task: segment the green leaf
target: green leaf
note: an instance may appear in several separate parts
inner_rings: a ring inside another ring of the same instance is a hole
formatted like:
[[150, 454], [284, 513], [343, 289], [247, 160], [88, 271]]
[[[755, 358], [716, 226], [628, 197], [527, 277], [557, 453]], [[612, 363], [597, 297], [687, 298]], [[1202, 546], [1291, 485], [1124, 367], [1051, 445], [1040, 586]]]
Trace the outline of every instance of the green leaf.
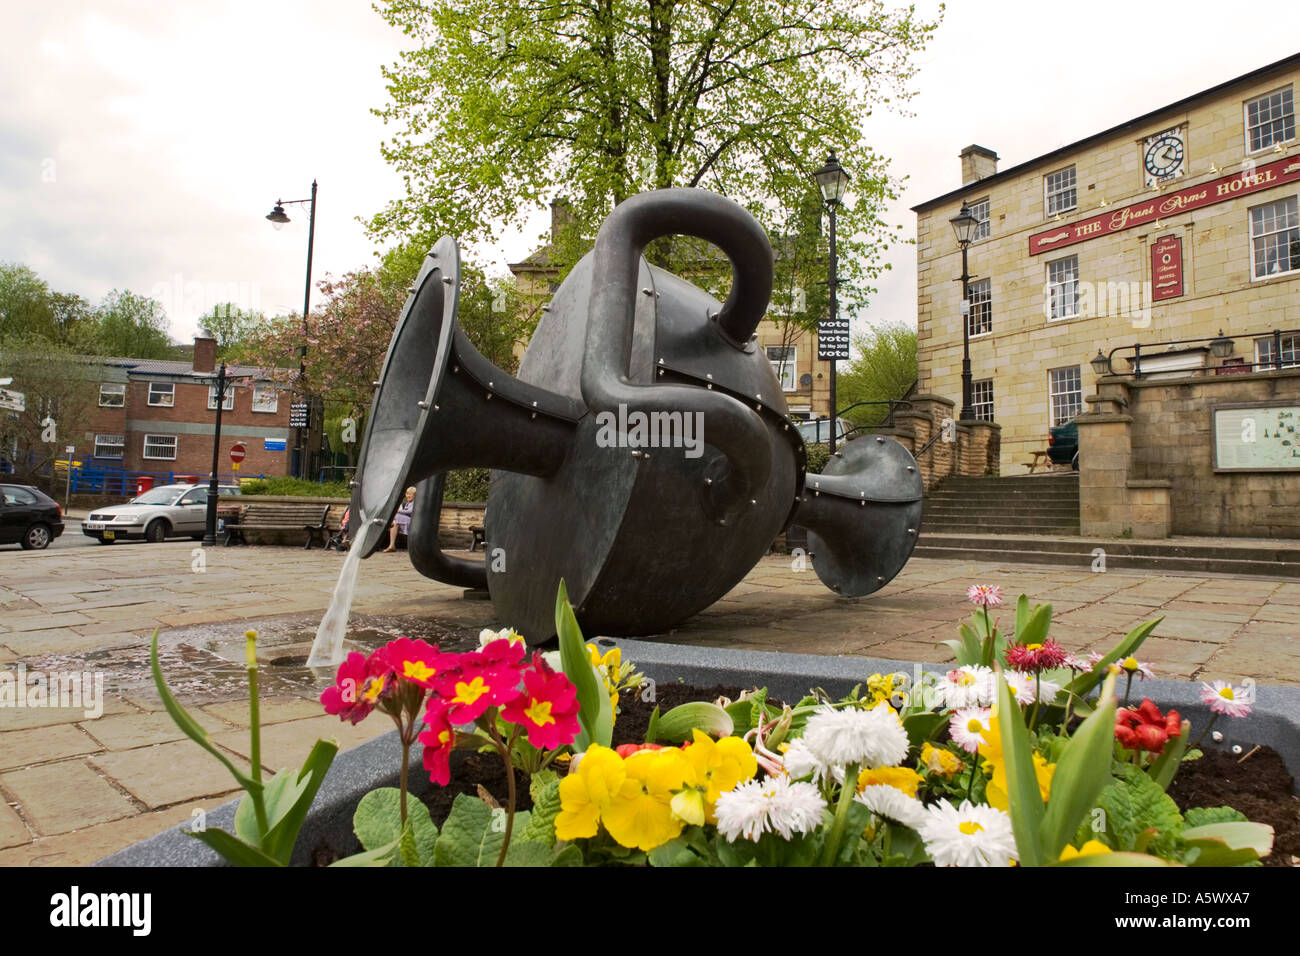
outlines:
[[[1262, 858], [1272, 852], [1274, 831], [1270, 825], [1246, 821], [1224, 821], [1184, 829], [1182, 833], [1184, 841], [1191, 843], [1216, 844], [1227, 850], [1235, 851], [1248, 850]], [[1196, 865], [1216, 865], [1201, 863]]]
[[[518, 838], [517, 836], [513, 838], [504, 863], [505, 867], [550, 867], [557, 855], [549, 844]], [[491, 866], [496, 864], [495, 856], [484, 865]]]
[[1099, 698], [1106, 703], [1093, 712], [1079, 727], [1064, 748], [1053, 775], [1051, 794], [1040, 828], [1042, 853], [1047, 861], [1056, 860], [1111, 779], [1109, 771], [1117, 705], [1114, 695], [1114, 675], [1108, 678]]
[[653, 709], [648, 722], [647, 730], [645, 736], [644, 743], [653, 743], [657, 739], [658, 733], [658, 726], [660, 718], [660, 709], [657, 704]]
[[1015, 619], [1015, 635], [1018, 642], [1024, 643], [1021, 636], [1024, 632], [1029, 621], [1031, 609], [1028, 596], [1022, 593], [1017, 600]]
[[1248, 818], [1244, 814], [1229, 806], [1220, 806], [1207, 808], [1191, 808], [1184, 812], [1184, 822], [1185, 828], [1193, 828], [1221, 822], [1248, 822]]
[[531, 774], [529, 780], [529, 793], [535, 805], [551, 782], [558, 782], [559, 776], [555, 770], [547, 768]]
[[230, 760], [212, 743], [206, 730], [194, 720], [173, 696], [162, 674], [158, 656], [158, 632], [156, 628], [151, 639], [150, 660], [151, 670], [154, 682], [165, 710], [184, 734], [219, 760], [228, 770], [240, 786], [250, 793], [257, 790], [260, 794], [261, 786], [248, 775], [238, 770]]
[[1103, 867], [1167, 867], [1173, 864], [1156, 856], [1146, 854], [1126, 852], [1113, 852], [1105, 854], [1093, 854], [1075, 857], [1066, 861], [1057, 861], [1049, 865], [1060, 867]]
[[1188, 745], [1191, 726], [1190, 721], [1184, 720], [1181, 724], [1180, 735], [1167, 741], [1163, 753], [1157, 757], [1147, 769], [1147, 774], [1163, 790], [1167, 790], [1178, 770]]
[[554, 845], [556, 841], [554, 821], [561, 809], [558, 779], [551, 779], [541, 790], [533, 792], [533, 809], [529, 820], [521, 835], [524, 839], [541, 843], [549, 847]]
[[360, 867], [373, 868], [390, 866], [399, 858], [400, 850], [399, 846], [400, 838], [396, 838], [388, 844], [343, 858], [330, 864], [331, 867], [338, 867], [347, 868]]
[[695, 701], [679, 705], [660, 717], [657, 727], [658, 742], [680, 743], [693, 739], [692, 731], [698, 729], [711, 736], [719, 738], [731, 735], [734, 727], [731, 718], [724, 709], [711, 702]]
[[[460, 793], [454, 800], [452, 810], [442, 827], [435, 846], [434, 866], [492, 867], [496, 865], [504, 839], [505, 823], [504, 814], [496, 812], [479, 798]], [[531, 821], [531, 814], [525, 810], [515, 813], [514, 834], [526, 831]], [[524, 849], [523, 854], [532, 852]]]
[[582, 728], [574, 745], [575, 750], [584, 751], [593, 743], [608, 747], [612, 738], [613, 715], [608, 694], [598, 673], [592, 665], [581, 630], [568, 597], [565, 583], [562, 578], [557, 593], [555, 615], [555, 621], [561, 654], [562, 669], [574, 685], [579, 703], [579, 721]]
[[920, 748], [926, 741], [932, 740], [941, 729], [949, 723], [949, 717], [944, 713], [920, 712], [905, 717], [902, 722], [909, 739], [909, 746], [914, 749]]
[[[1047, 638], [1050, 627], [1052, 608], [1050, 604], [1036, 606], [1029, 616], [1023, 628], [1017, 626], [1016, 639], [1018, 643], [1025, 644], [1043, 643]], [[1019, 618], [1019, 607], [1016, 614]]]
[[[400, 789], [392, 787], [383, 787], [371, 791], [362, 797], [354, 813], [353, 828], [363, 847], [369, 850], [388, 845], [400, 840], [403, 832], [400, 808]], [[418, 797], [408, 793], [408, 822], [418, 865], [433, 865], [438, 829], [432, 820], [428, 809]]]
[[[1108, 841], [1115, 850], [1132, 850], [1143, 844], [1161, 858], [1172, 858], [1183, 821], [1175, 803], [1143, 770], [1131, 764], [1122, 764], [1120, 768], [1121, 779], [1114, 781], [1102, 791], [1096, 804], [1104, 811]], [[1146, 830], [1155, 830], [1155, 837], [1144, 843]]]
[[267, 855], [257, 848], [239, 840], [228, 832], [220, 829], [209, 828], [202, 831], [184, 831], [203, 842], [235, 866], [273, 867], [284, 866], [279, 861]]
[[550, 866], [563, 867], [575, 866], [580, 867], [584, 865], [584, 861], [581, 850], [575, 844], [563, 844], [561, 848], [557, 846], [555, 855]]
[[679, 836], [658, 847], [651, 849], [648, 853], [649, 862], [652, 866], [661, 868], [674, 867], [685, 867], [708, 866], [708, 861], [693, 850], [688, 840]]
[[1107, 673], [1110, 664], [1118, 660], [1132, 656], [1164, 617], [1160, 617], [1140, 624], [1133, 629], [1087, 673], [1082, 674], [1067, 685], [1065, 689], [1081, 698], [1086, 696], [1101, 680]]
[[1032, 758], [1032, 749], [1019, 707], [999, 669], [997, 699], [997, 719], [1006, 767], [1008, 804], [1021, 865], [1026, 866], [1041, 866], [1047, 861], [1040, 839], [1044, 810]]
[[326, 776], [339, 747], [336, 740], [317, 740], [298, 774], [293, 791], [296, 795], [278, 807], [273, 814], [268, 806], [268, 823], [270, 828], [262, 844], [267, 852], [287, 865], [290, 859], [300, 831], [316, 795]]

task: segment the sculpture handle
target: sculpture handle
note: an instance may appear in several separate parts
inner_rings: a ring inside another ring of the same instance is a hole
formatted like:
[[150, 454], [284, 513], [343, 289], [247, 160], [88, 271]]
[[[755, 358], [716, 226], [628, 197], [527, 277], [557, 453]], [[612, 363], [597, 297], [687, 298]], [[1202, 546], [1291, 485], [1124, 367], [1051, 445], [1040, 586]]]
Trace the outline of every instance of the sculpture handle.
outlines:
[[770, 440], [760, 416], [747, 405], [719, 390], [707, 391], [688, 385], [636, 385], [628, 377], [633, 335], [639, 261], [644, 247], [654, 239], [671, 235], [689, 235], [714, 243], [730, 258], [734, 282], [727, 299], [714, 320], [720, 336], [735, 349], [744, 348], [767, 309], [773, 282], [773, 253], [765, 232], [749, 213], [732, 201], [699, 189], [666, 189], [638, 195], [620, 204], [601, 226], [593, 251], [591, 300], [581, 378], [582, 396], [589, 408], [600, 410], [644, 406], [651, 394], [661, 409], [705, 413], [706, 441], [723, 451], [728, 459], [724, 477], [712, 485], [709, 497], [724, 523], [767, 479], [771, 464]]

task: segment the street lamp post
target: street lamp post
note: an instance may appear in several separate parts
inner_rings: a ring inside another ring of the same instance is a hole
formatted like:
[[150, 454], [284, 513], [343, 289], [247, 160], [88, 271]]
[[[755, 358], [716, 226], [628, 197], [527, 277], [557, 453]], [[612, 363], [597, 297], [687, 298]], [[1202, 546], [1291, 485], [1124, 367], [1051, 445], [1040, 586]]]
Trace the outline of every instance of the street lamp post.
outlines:
[[[838, 326], [836, 215], [851, 175], [841, 166], [832, 149], [823, 167], [816, 171], [814, 175], [828, 210], [829, 224], [829, 263], [828, 276], [829, 298], [829, 327], [836, 330]], [[830, 357], [830, 426], [829, 449], [833, 454], [836, 448], [837, 415], [836, 404], [836, 357]], [[823, 337], [819, 334], [819, 349]]]
[[962, 272], [960, 279], [962, 286], [962, 304], [961, 312], [963, 347], [962, 382], [962, 407], [958, 418], [964, 421], [973, 420], [975, 416], [972, 401], [972, 378], [969, 343], [970, 309], [968, 261], [968, 249], [974, 238], [979, 222], [964, 201], [959, 213], [950, 220], [958, 241], [962, 257]]
[[218, 370], [216, 385], [216, 415], [213, 446], [212, 467], [206, 504], [205, 534], [203, 540], [203, 546], [213, 546], [216, 542], [217, 502], [219, 491], [219, 481], [218, 477], [222, 416], [226, 389], [233, 386], [226, 374], [226, 364], [223, 360]]
[[[309, 334], [307, 321], [309, 313], [317, 190], [317, 182], [313, 180], [310, 199], [285, 201], [278, 199], [271, 212], [266, 217], [278, 229], [290, 221], [283, 207], [292, 204], [310, 204], [308, 249], [302, 324], [304, 341], [300, 348], [299, 388], [302, 386], [307, 350], [306, 340]], [[298, 453], [298, 473], [296, 477], [304, 477], [306, 470], [306, 450], [304, 446], [303, 429], [299, 428], [296, 445]]]

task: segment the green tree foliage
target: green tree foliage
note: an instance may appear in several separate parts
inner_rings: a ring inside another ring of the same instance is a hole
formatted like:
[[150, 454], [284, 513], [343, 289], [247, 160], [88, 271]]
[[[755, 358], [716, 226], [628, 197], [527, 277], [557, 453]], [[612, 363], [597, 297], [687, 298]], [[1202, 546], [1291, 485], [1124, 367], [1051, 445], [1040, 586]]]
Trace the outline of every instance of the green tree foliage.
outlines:
[[562, 194], [571, 197], [572, 226], [553, 238], [552, 259], [564, 272], [589, 245], [601, 220], [617, 202], [646, 189], [701, 186], [743, 201], [774, 237], [803, 236], [815, 188], [810, 176], [833, 147], [853, 173], [854, 201], [841, 212], [846, 300], [855, 282], [874, 278], [892, 232], [881, 219], [885, 203], [896, 194], [884, 160], [866, 144], [863, 121], [876, 104], [908, 99], [913, 54], [922, 49], [937, 24], [920, 19], [912, 8], [892, 11], [880, 0], [648, 0], [527, 0], [505, 5], [484, 0], [453, 0], [437, 4], [381, 0], [378, 11], [415, 43], [386, 73], [391, 100], [377, 112], [396, 131], [383, 153], [405, 179], [407, 193], [371, 220], [371, 231], [381, 238], [449, 233], [466, 242], [490, 241], [517, 227], [538, 204]]
[[[917, 333], [903, 324], [889, 324], [876, 327], [854, 341], [859, 354], [837, 377], [837, 401], [841, 409], [856, 402], [901, 399], [917, 379]], [[879, 424], [889, 412], [886, 406], [869, 406], [849, 412], [845, 417], [860, 427]]]
[[219, 358], [229, 359], [236, 355], [249, 341], [266, 320], [262, 313], [242, 309], [233, 303], [228, 302], [213, 306], [212, 311], [199, 318], [199, 326], [203, 332], [217, 340], [217, 353]]
[[25, 395], [25, 412], [0, 411], [0, 446], [7, 457], [12, 450], [18, 479], [36, 484], [36, 473], [48, 470], [50, 461], [66, 459], [66, 445], [76, 446], [78, 459], [84, 459], [92, 451], [85, 439], [97, 406], [98, 370], [64, 346], [43, 336], [44, 335], [11, 335], [0, 344], [0, 374], [13, 379], [12, 389]]
[[46, 282], [27, 266], [9, 263], [0, 264], [0, 340], [15, 337], [39, 336], [51, 341], [57, 340], [57, 323], [51, 292]]
[[154, 359], [166, 359], [171, 356], [172, 346], [168, 330], [168, 322], [162, 305], [155, 300], [129, 291], [119, 291], [115, 289], [106, 296], [97, 313], [97, 325], [93, 339], [94, 352], [101, 355]]

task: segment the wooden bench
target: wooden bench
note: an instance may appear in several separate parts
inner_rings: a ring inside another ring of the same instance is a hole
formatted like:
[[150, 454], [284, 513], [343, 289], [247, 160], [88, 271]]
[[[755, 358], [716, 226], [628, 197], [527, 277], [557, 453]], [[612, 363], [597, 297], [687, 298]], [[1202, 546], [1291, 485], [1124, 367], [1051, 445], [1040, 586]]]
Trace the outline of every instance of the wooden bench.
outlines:
[[[1031, 462], [1025, 463], [1029, 470], [1028, 474], [1033, 474], [1045, 458], [1049, 456], [1049, 450], [1043, 450], [1039, 451], [1034, 451], [1030, 453], [1033, 457]], [[1050, 458], [1047, 465], [1047, 470], [1051, 470]]]
[[481, 545], [485, 547], [485, 534], [483, 526], [471, 526], [470, 529], [472, 537], [470, 552], [474, 552]]
[[331, 531], [328, 522], [330, 506], [318, 503], [260, 502], [244, 506], [236, 522], [227, 522], [225, 545], [229, 546], [235, 543], [247, 544], [246, 532], [273, 531], [293, 531], [302, 530], [306, 532], [305, 549], [311, 549], [318, 537], [323, 547]]

